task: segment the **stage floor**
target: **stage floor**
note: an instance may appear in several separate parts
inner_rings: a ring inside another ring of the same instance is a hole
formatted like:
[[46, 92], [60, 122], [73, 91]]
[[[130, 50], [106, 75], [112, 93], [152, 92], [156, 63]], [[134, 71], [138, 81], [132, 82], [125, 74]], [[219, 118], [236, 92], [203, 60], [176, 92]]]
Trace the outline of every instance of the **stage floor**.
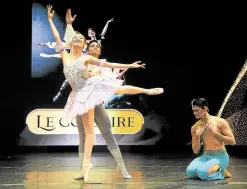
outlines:
[[234, 177], [221, 181], [204, 181], [188, 179], [185, 173], [186, 167], [195, 156], [191, 154], [178, 154], [138, 153], [122, 152], [128, 169], [133, 178], [128, 180], [122, 178], [120, 173], [117, 169], [114, 161], [109, 152], [94, 152], [92, 160], [94, 167], [91, 169], [89, 177], [90, 183], [84, 185], [83, 180], [75, 181], [72, 179], [79, 170], [79, 162], [76, 152], [68, 152], [62, 153], [56, 152], [52, 153], [42, 152], [30, 153], [0, 158], [0, 188], [6, 188], [11, 189], [15, 188], [45, 189], [76, 189], [80, 188], [89, 189], [152, 189], [170, 188], [193, 189], [208, 188], [206, 189], [216, 188], [227, 188], [231, 189], [240, 188], [247, 188], [247, 157], [230, 156], [230, 161], [229, 170]]

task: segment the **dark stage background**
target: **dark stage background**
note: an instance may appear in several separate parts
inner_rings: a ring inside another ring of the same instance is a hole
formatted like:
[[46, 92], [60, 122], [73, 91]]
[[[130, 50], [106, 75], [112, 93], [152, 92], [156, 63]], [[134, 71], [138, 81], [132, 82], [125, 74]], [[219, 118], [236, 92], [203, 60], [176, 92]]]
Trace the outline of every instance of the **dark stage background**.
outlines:
[[[163, 140], [156, 144], [165, 148], [172, 148], [176, 146], [182, 146], [191, 141], [190, 128], [195, 121], [191, 110], [190, 101], [195, 97], [205, 97], [209, 102], [210, 113], [216, 115], [227, 93], [244, 63], [247, 53], [246, 43], [247, 39], [245, 28], [246, 18], [244, 6], [228, 4], [190, 4], [184, 3], [180, 4], [160, 3], [154, 1], [146, 3], [142, 1], [82, 1], [42, 1], [42, 5], [53, 4], [56, 12], [65, 15], [67, 8], [72, 8], [72, 14], [78, 14], [74, 26], [76, 30], [86, 33], [88, 27], [93, 27], [99, 34], [106, 21], [113, 17], [115, 21], [108, 30], [104, 44], [103, 54], [108, 60], [118, 62], [132, 62], [136, 60], [143, 60], [147, 65], [146, 70], [132, 70], [127, 73], [128, 84], [145, 87], [163, 87], [165, 92], [162, 96], [155, 96], [148, 98], [148, 104], [159, 115], [164, 116], [171, 127], [164, 134]], [[4, 153], [15, 151], [20, 138], [20, 133], [25, 129], [25, 120], [28, 113], [34, 109], [43, 107], [48, 108], [53, 106], [51, 97], [57, 92], [64, 78], [60, 68], [44, 78], [36, 80], [31, 78], [31, 29], [32, 1], [12, 3], [8, 6], [10, 12], [3, 15], [3, 42], [2, 81], [2, 94], [3, 112], [0, 142]], [[133, 103], [138, 103], [137, 97], [132, 97]], [[60, 108], [64, 107], [61, 102]]]

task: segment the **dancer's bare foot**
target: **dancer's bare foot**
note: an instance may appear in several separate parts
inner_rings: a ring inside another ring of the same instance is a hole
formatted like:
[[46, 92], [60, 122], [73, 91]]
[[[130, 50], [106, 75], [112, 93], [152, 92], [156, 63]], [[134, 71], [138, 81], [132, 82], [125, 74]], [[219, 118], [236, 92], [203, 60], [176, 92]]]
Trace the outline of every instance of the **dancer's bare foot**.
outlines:
[[148, 89], [147, 91], [147, 95], [158, 95], [163, 93], [164, 92], [163, 88], [151, 88], [153, 89]]
[[232, 176], [232, 174], [226, 169], [224, 169], [223, 172], [225, 176], [225, 178], [231, 178]]

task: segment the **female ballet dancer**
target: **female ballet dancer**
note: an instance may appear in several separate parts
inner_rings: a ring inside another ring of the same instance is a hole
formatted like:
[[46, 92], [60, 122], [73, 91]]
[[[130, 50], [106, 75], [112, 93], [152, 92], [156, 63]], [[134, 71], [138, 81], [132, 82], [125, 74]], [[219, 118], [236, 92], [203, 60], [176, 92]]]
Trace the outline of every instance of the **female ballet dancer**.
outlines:
[[140, 93], [155, 95], [163, 93], [163, 88], [146, 89], [130, 86], [121, 86], [123, 82], [122, 80], [114, 79], [107, 79], [101, 76], [94, 76], [84, 81], [81, 74], [87, 69], [88, 64], [111, 68], [143, 68], [146, 66], [139, 61], [132, 64], [126, 64], [110, 63], [105, 60], [100, 60], [92, 56], [83, 54], [82, 51], [86, 42], [85, 37], [77, 31], [76, 35], [73, 38], [71, 44], [71, 49], [70, 53], [67, 52], [61, 42], [60, 36], [52, 20], [55, 11], [51, 11], [52, 7], [53, 6], [49, 5], [47, 7], [48, 21], [57, 44], [57, 50], [62, 57], [64, 74], [72, 89], [72, 91], [69, 96], [62, 116], [65, 120], [70, 121], [78, 115], [81, 115], [85, 131], [85, 146], [83, 166], [81, 171], [84, 176], [84, 182], [88, 182], [88, 175], [89, 171], [92, 166], [91, 161], [91, 155], [94, 142], [94, 106], [102, 103], [114, 94], [142, 94]]
[[[75, 15], [72, 17], [71, 13], [71, 9], [68, 9], [66, 13], [66, 18], [65, 16], [66, 23], [66, 27], [64, 37], [65, 45], [69, 50], [69, 44], [70, 44], [72, 39], [75, 34], [75, 30], [73, 29], [72, 24], [75, 20], [77, 15]], [[114, 18], [108, 20], [105, 25], [100, 35], [100, 39], [98, 40], [96, 39], [96, 35], [95, 31], [91, 28], [88, 28], [88, 36], [90, 39], [91, 40], [86, 40], [86, 44], [84, 47], [82, 52], [85, 54], [87, 54], [87, 47], [90, 42], [96, 40], [98, 41], [101, 46], [101, 40], [105, 39], [105, 35], [108, 29], [110, 23], [114, 21]], [[65, 80], [62, 84], [57, 95], [53, 98], [53, 102], [54, 102], [59, 98], [62, 93], [63, 89], [64, 91], [68, 85], [67, 81]], [[60, 54], [49, 55], [42, 53], [40, 53], [40, 56], [50, 58], [52, 57], [61, 58]], [[56, 44], [54, 41], [51, 46], [50, 44], [49, 47], [56, 48]], [[50, 43], [40, 43], [40, 45], [45, 45]], [[126, 72], [129, 69], [124, 69], [125, 72], [121, 72], [122, 74]], [[121, 77], [121, 75], [118, 76]]]

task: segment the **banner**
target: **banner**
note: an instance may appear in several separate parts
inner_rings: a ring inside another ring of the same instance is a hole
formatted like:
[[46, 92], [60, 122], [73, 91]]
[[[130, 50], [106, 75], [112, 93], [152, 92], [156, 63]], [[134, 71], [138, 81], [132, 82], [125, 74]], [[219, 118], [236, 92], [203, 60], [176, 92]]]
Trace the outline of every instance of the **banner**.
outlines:
[[[26, 119], [26, 123], [30, 131], [35, 134], [48, 134], [52, 135], [57, 134], [77, 134], [78, 132], [76, 123], [76, 119], [74, 118], [71, 123], [67, 123], [62, 120], [61, 116], [63, 109], [36, 109], [29, 113]], [[112, 132], [114, 134], [134, 134], [140, 131], [144, 122], [144, 119], [140, 112], [132, 109], [107, 109], [108, 116], [111, 122]], [[95, 122], [95, 134], [101, 134], [96, 124]]]

